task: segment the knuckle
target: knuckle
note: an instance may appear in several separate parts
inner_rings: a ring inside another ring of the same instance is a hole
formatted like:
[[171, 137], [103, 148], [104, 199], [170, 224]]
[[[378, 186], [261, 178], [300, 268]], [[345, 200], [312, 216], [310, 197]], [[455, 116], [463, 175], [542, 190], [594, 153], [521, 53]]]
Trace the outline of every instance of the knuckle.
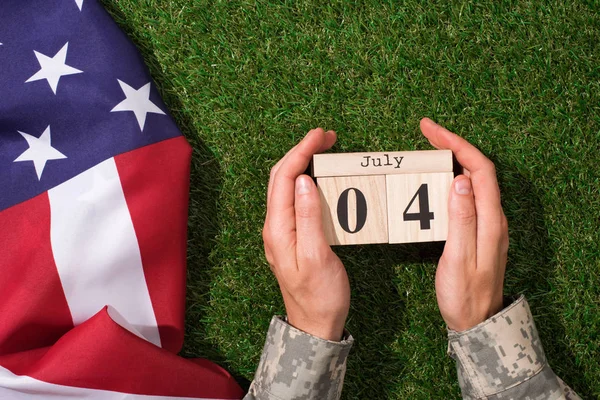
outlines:
[[438, 265], [438, 270], [442, 270], [445, 268], [450, 268], [455, 265], [463, 265], [465, 264], [463, 255], [453, 251], [444, 251], [444, 252], [439, 260]]
[[262, 235], [263, 241], [265, 244], [265, 246], [268, 246], [271, 242], [271, 234], [269, 229], [268, 228], [266, 222], [264, 228], [263, 226]]
[[314, 204], [308, 204], [296, 205], [295, 210], [297, 217], [302, 218], [312, 218], [319, 214], [319, 208], [316, 204], [312, 203]]
[[265, 250], [265, 257], [268, 263], [271, 270], [272, 271], [274, 272], [275, 268], [274, 265], [274, 261], [272, 255], [272, 253], [266, 249]]
[[279, 162], [273, 166], [270, 171], [270, 179], [273, 180], [274, 180], [277, 174], [277, 172], [279, 168]]
[[476, 218], [476, 213], [473, 207], [469, 208], [461, 208], [454, 210], [452, 214], [453, 214], [454, 219], [460, 224], [468, 225], [469, 224], [474, 223]]
[[502, 213], [500, 225], [501, 225], [501, 229], [502, 233], [508, 235], [508, 221], [505, 215]]
[[265, 246], [264, 248], [265, 256], [266, 259], [270, 269], [273, 273], [276, 273], [275, 261], [273, 255], [273, 254], [269, 248], [270, 247]]
[[491, 160], [487, 159], [484, 166], [487, 171], [491, 174], [496, 175], [496, 169], [495, 165]]
[[500, 248], [503, 252], [507, 252], [509, 243], [508, 229], [508, 225], [506, 217], [502, 214], [499, 219], [495, 224], [496, 228], [492, 232], [492, 238], [498, 243]]
[[502, 242], [501, 245], [501, 250], [502, 254], [506, 255], [508, 253], [510, 242], [510, 241], [507, 235]]

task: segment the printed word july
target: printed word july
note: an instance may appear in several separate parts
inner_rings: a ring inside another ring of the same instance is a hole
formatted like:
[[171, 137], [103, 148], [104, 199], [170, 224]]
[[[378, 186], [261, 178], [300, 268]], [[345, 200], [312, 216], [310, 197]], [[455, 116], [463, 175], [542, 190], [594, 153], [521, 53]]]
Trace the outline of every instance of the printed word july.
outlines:
[[[363, 167], [367, 167], [371, 166], [376, 167], [386, 166], [390, 166], [394, 165], [391, 161], [392, 158], [396, 163], [394, 168], [396, 169], [400, 168], [402, 161], [404, 157], [402, 156], [398, 157], [394, 156], [390, 158], [389, 154], [385, 154], [381, 157], [363, 156], [364, 160], [360, 165]], [[383, 163], [384, 158], [385, 156], [385, 163]]]

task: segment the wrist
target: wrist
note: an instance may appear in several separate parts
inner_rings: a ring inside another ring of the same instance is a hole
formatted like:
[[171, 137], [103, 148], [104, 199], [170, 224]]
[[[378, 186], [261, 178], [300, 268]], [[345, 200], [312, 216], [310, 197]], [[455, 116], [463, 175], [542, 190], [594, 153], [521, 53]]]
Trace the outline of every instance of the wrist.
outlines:
[[308, 320], [309, 319], [299, 318], [289, 315], [286, 321], [293, 327], [311, 335], [325, 340], [338, 342], [342, 340], [344, 335], [344, 327], [345, 321], [338, 323], [326, 323]]
[[446, 320], [447, 325], [450, 330], [458, 332], [462, 332], [470, 329], [476, 326], [502, 312], [505, 308], [505, 303], [504, 298], [502, 295], [500, 298], [493, 301], [493, 303], [483, 308], [478, 309], [462, 315], [462, 318], [458, 318]]

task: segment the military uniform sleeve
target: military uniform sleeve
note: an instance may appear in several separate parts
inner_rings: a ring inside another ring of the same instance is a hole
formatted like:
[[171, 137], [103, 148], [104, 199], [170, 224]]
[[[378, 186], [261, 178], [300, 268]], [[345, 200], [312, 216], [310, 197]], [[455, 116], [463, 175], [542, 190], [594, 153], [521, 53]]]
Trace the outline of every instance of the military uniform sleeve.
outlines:
[[346, 367], [346, 360], [354, 339], [346, 332], [341, 342], [335, 342], [321, 339], [294, 328], [279, 317], [274, 317], [271, 321], [265, 344], [259, 365], [249, 391], [244, 400], [337, 400], [341, 395]]
[[457, 363], [459, 382], [464, 399], [486, 399], [491, 400], [504, 399], [545, 400], [580, 400], [579, 396], [561, 381], [548, 365], [529, 306], [526, 299], [522, 296], [499, 313], [478, 325], [466, 331], [460, 332], [449, 330], [449, 340], [448, 353]]

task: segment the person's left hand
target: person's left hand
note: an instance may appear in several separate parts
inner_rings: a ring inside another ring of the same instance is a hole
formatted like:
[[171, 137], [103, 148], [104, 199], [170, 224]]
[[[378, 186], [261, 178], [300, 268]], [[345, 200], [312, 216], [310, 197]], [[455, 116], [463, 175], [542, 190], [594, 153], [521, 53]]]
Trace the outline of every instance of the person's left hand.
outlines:
[[436, 273], [436, 294], [440, 311], [449, 328], [456, 331], [463, 331], [471, 328], [491, 317], [503, 309], [503, 286], [509, 241], [507, 220], [502, 209], [500, 191], [496, 176], [494, 164], [476, 148], [464, 139], [426, 118], [421, 121], [421, 130], [433, 146], [439, 149], [450, 149], [464, 168], [464, 175], [457, 176], [454, 180], [448, 203], [449, 220], [448, 237]]
[[266, 258], [279, 283], [290, 324], [303, 331], [323, 339], [337, 341], [341, 340], [350, 302], [350, 289], [348, 277], [343, 264], [327, 244], [323, 230], [320, 197], [316, 185], [310, 177], [303, 174], [314, 154], [328, 149], [335, 143], [336, 135], [333, 131], [324, 132], [320, 127], [309, 132], [304, 139], [284, 156], [271, 170], [267, 196], [267, 213], [263, 231]]

